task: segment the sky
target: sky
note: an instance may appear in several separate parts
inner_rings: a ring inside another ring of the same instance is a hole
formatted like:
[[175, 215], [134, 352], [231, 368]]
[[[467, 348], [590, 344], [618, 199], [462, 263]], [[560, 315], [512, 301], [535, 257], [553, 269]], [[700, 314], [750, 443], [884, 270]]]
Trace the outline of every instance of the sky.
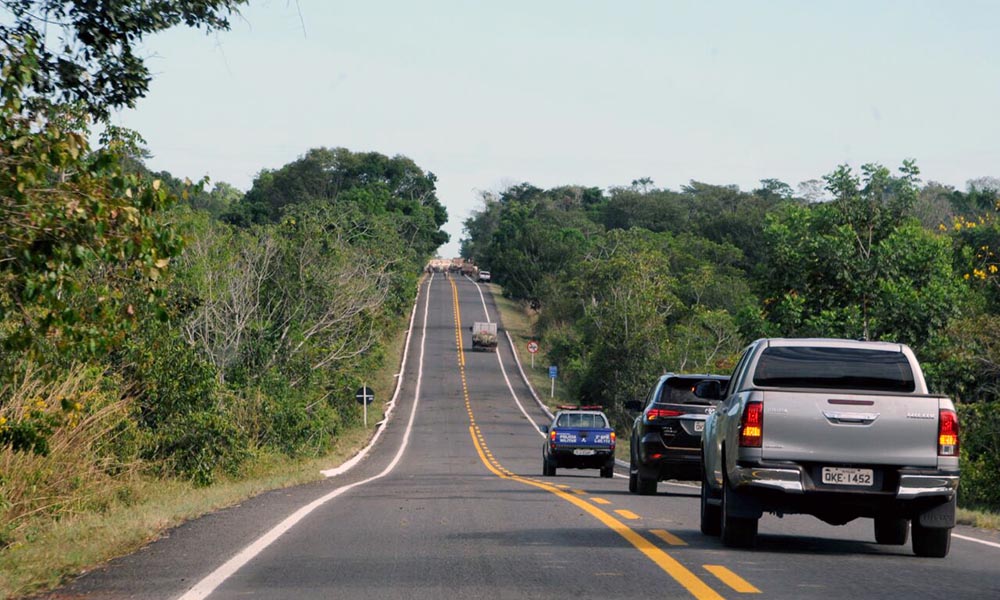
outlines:
[[1000, 175], [1000, 3], [899, 1], [753, 2], [536, 0], [528, 2], [253, 0], [232, 19], [232, 30], [212, 33], [180, 27], [146, 39], [142, 49], [154, 77], [147, 96], [113, 117], [114, 123], [140, 131], [153, 155], [147, 166], [193, 180], [205, 176], [247, 190], [260, 170], [279, 168], [318, 146], [405, 155], [438, 177], [438, 197], [448, 209], [450, 242], [438, 251], [442, 257], [458, 256], [463, 221], [482, 206], [481, 193], [525, 181], [543, 188], [572, 184], [610, 188], [647, 176], [660, 188], [677, 189], [693, 180], [753, 190], [763, 178], [775, 178], [792, 185], [830, 173], [840, 164], [880, 163], [893, 168], [914, 157], [924, 179], [964, 188], [967, 179]]

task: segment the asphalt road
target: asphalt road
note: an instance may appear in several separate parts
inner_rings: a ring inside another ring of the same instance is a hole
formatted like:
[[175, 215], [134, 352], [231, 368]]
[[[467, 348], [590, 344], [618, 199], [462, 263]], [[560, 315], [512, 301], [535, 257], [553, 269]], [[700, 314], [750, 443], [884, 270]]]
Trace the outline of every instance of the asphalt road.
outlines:
[[733, 550], [698, 532], [698, 489], [690, 484], [661, 484], [657, 496], [629, 495], [626, 478], [600, 479], [597, 470], [560, 470], [555, 477], [541, 477], [541, 437], [536, 426], [548, 421], [518, 373], [511, 348], [502, 332], [498, 353], [471, 352], [470, 324], [498, 317], [491, 298], [469, 279], [435, 275], [420, 290], [399, 394], [382, 436], [356, 467], [315, 484], [267, 493], [234, 507], [182, 525], [141, 551], [85, 575], [49, 596], [55, 598], [273, 599], [350, 598], [420, 599], [425, 598], [732, 598], [762, 596], [773, 598], [1000, 598], [1000, 535], [970, 528], [956, 527], [950, 555], [944, 559], [916, 558], [909, 547], [876, 546], [870, 519], [835, 528], [810, 517], [763, 517], [756, 550]]

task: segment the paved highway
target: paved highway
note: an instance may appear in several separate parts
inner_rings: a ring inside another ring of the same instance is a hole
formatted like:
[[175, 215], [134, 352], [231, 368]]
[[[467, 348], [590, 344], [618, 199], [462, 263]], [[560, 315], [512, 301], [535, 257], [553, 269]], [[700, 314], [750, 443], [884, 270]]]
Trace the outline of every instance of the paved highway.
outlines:
[[725, 549], [717, 538], [704, 537], [698, 530], [698, 489], [692, 485], [661, 484], [658, 496], [630, 496], [623, 471], [613, 479], [600, 479], [597, 470], [560, 470], [555, 477], [541, 477], [541, 437], [536, 426], [548, 421], [521, 378], [505, 335], [497, 353], [472, 353], [468, 330], [471, 322], [498, 318], [491, 298], [469, 279], [433, 275], [424, 283], [416, 306], [400, 388], [389, 422], [375, 445], [354, 467], [315, 484], [266, 493], [237, 506], [185, 524], [139, 552], [90, 573], [52, 594], [51, 598], [278, 599], [376, 598], [413, 600], [425, 598], [743, 598], [1000, 598], [1000, 535], [959, 526], [946, 559], [916, 559], [909, 547], [876, 546], [870, 519], [832, 528], [810, 517], [762, 518], [758, 548], [749, 551]]

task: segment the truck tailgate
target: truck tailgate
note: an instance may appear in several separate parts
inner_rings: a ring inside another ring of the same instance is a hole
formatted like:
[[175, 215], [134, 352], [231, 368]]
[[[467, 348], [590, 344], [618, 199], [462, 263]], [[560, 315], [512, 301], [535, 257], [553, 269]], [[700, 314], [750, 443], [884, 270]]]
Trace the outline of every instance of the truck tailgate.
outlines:
[[762, 456], [763, 460], [793, 460], [800, 463], [808, 461], [836, 464], [878, 464], [921, 467], [934, 467], [937, 463], [938, 398], [933, 396], [857, 394], [811, 390], [807, 391], [761, 391], [764, 410]]
[[611, 438], [612, 430], [608, 429], [591, 429], [557, 428], [555, 442], [559, 447], [566, 448], [581, 448], [606, 449], [611, 447]]

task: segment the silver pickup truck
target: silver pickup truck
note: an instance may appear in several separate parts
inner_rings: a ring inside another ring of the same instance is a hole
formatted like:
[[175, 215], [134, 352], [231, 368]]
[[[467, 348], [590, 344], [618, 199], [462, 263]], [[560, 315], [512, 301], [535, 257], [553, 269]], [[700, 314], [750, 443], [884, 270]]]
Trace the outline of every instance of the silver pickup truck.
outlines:
[[862, 516], [874, 519], [874, 537], [878, 544], [904, 545], [912, 528], [912, 549], [917, 556], [944, 557], [949, 550], [959, 476], [959, 426], [953, 404], [948, 397], [929, 394], [918, 362], [908, 346], [893, 343], [827, 339], [760, 339], [745, 349], [726, 388], [706, 382], [695, 391], [704, 398], [721, 400], [717, 411], [707, 420], [702, 441], [701, 532], [721, 536], [725, 546], [753, 547], [761, 514], [810, 514], [832, 525], [842, 525]]

